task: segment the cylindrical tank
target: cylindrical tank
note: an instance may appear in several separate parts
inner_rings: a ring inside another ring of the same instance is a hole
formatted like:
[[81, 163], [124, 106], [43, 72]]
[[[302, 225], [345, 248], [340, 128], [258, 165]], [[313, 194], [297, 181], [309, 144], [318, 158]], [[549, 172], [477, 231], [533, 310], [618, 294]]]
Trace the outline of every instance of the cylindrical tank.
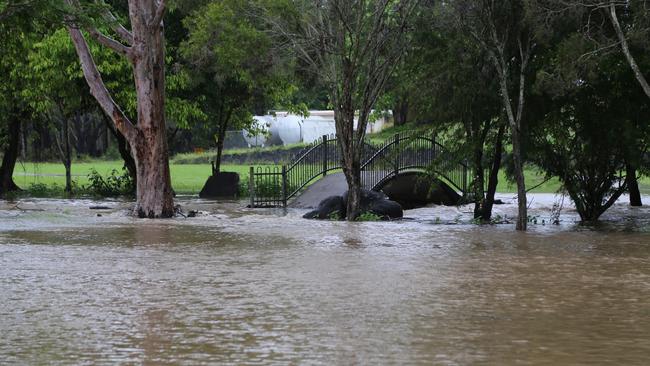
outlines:
[[299, 143], [302, 141], [302, 137], [301, 128], [302, 120], [300, 117], [293, 115], [289, 115], [282, 117], [276, 117], [276, 123], [280, 139], [284, 145]]
[[245, 129], [242, 131], [244, 138], [249, 146], [250, 147], [262, 147], [267, 145], [268, 136], [271, 125], [271, 119], [266, 116], [254, 116], [252, 125], [250, 131]]
[[320, 138], [324, 135], [330, 135], [335, 134], [335, 124], [333, 119], [324, 117], [316, 116], [311, 116], [304, 120], [302, 127], [302, 138], [304, 143], [312, 143]]

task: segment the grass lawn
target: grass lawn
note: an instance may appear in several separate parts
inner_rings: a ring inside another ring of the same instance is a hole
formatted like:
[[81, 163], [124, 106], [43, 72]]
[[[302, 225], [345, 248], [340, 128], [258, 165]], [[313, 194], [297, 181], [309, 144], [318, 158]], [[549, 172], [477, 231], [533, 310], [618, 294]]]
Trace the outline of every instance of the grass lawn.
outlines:
[[[14, 174], [14, 180], [19, 187], [27, 188], [32, 184], [39, 183], [49, 185], [56, 184], [60, 186], [65, 186], [65, 170], [62, 164], [52, 163], [26, 163], [17, 165]], [[176, 192], [180, 194], [198, 194], [211, 172], [211, 166], [207, 164], [171, 164], [171, 171], [172, 184]], [[114, 169], [121, 173], [123, 163], [119, 161], [94, 161], [96, 162], [73, 163], [71, 170], [74, 180], [79, 186], [88, 184], [87, 176], [94, 167], [102, 176], [107, 176]], [[238, 172], [242, 180], [248, 180], [249, 166], [237, 165], [223, 165], [221, 171]]]
[[[27, 188], [32, 184], [39, 183], [49, 185], [55, 184], [61, 187], [65, 186], [65, 171], [63, 165], [59, 163], [26, 163], [17, 165], [14, 174], [14, 180], [20, 187]], [[171, 164], [172, 185], [178, 194], [198, 194], [211, 172], [211, 166], [207, 164]], [[102, 176], [107, 176], [114, 168], [120, 173], [123, 165], [121, 161], [95, 161], [93, 162], [73, 163], [72, 168], [73, 179], [79, 186], [88, 184], [87, 176], [94, 167]], [[560, 187], [559, 179], [555, 178], [543, 183], [545, 179], [543, 175], [530, 168], [526, 173], [526, 185], [530, 188], [542, 183], [540, 186], [532, 190], [533, 193], [555, 193]], [[246, 165], [222, 165], [222, 171], [235, 172], [239, 173], [242, 181], [247, 181], [250, 167]], [[507, 182], [505, 175], [502, 171], [499, 178], [498, 193], [516, 193], [516, 185]], [[650, 178], [644, 177], [639, 181], [641, 194], [650, 194]]]

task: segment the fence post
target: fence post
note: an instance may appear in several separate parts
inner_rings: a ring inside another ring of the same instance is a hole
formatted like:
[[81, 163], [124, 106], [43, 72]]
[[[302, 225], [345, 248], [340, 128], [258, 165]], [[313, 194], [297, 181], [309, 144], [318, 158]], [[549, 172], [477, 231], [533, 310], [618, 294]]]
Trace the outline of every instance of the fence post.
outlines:
[[328, 140], [328, 136], [323, 134], [322, 139], [322, 150], [323, 162], [322, 160], [323, 166], [323, 177], [326, 176], [327, 172], [328, 164], [328, 150], [327, 146]]
[[286, 208], [287, 206], [287, 176], [286, 165], [283, 165], [282, 168], [281, 179], [282, 177], [282, 199], [283, 207]]
[[249, 187], [250, 203], [250, 207], [253, 208], [255, 207], [255, 193], [254, 168], [255, 167], [251, 166], [249, 172]]
[[395, 162], [394, 169], [394, 176], [397, 176], [399, 172], [399, 159], [400, 155], [399, 148], [399, 135], [398, 133], [394, 135], [395, 155], [395, 159], [394, 164]]
[[466, 196], [467, 194], [467, 173], [468, 175], [467, 169], [467, 165], [465, 161], [463, 164], [463, 195]]

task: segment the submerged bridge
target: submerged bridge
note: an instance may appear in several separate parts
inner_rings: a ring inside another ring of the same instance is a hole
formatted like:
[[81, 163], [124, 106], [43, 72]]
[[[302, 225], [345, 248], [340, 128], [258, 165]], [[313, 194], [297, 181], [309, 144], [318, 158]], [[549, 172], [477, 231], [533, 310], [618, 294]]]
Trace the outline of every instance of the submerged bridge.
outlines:
[[[381, 190], [384, 185], [401, 174], [417, 171], [434, 173], [437, 177], [464, 196], [468, 194], [468, 176], [471, 176], [467, 164], [454, 158], [453, 154], [429, 136], [421, 135], [396, 134], [382, 144], [376, 145], [364, 143], [362, 155], [361, 173], [362, 187], [373, 190]], [[250, 207], [286, 207], [290, 199], [300, 196], [311, 185], [316, 186], [322, 180], [323, 190], [338, 194], [344, 193], [338, 191], [345, 180], [341, 173], [334, 172], [341, 169], [342, 156], [340, 147], [336, 139], [325, 136], [295, 156], [290, 163], [281, 167], [251, 167], [249, 177]]]

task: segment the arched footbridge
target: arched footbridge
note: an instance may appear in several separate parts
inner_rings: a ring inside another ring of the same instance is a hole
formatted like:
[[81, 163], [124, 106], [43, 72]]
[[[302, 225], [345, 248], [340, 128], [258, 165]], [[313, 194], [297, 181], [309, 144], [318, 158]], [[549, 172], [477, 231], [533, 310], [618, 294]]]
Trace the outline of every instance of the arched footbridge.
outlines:
[[[290, 201], [311, 200], [341, 194], [348, 188], [341, 169], [342, 154], [336, 139], [323, 136], [320, 140], [297, 154], [289, 164], [278, 167], [251, 167], [249, 175], [250, 207], [286, 207]], [[464, 197], [468, 195], [468, 178], [472, 176], [467, 164], [455, 158], [451, 152], [436, 142], [435, 138], [423, 135], [397, 134], [382, 144], [376, 145], [365, 143], [363, 149], [361, 172], [362, 187], [379, 191], [388, 182], [401, 174], [416, 171], [426, 171], [435, 173], [436, 177], [446, 183]]]

